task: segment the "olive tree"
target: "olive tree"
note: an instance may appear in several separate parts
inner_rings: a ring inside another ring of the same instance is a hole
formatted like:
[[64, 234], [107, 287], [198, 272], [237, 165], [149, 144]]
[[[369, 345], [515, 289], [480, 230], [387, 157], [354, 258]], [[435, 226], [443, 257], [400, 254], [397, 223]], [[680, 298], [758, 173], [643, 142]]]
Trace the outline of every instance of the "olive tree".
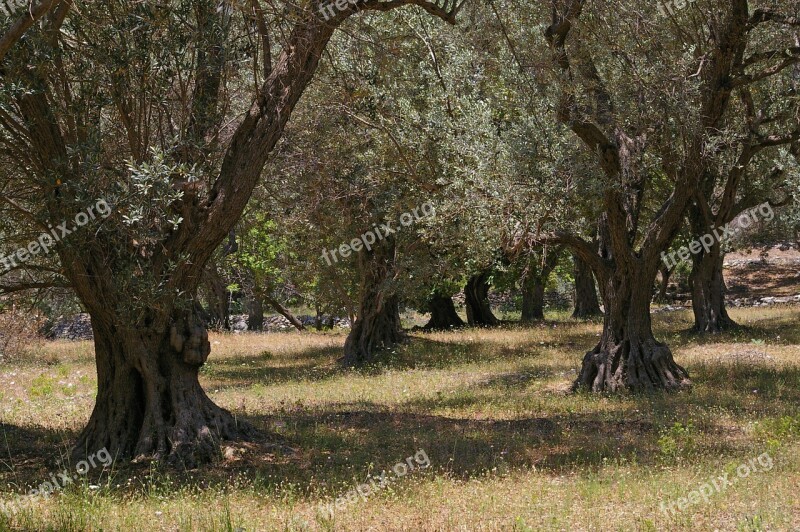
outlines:
[[[55, 244], [60, 276], [71, 286], [92, 318], [99, 387], [95, 407], [77, 442], [76, 452], [105, 448], [114, 455], [152, 457], [193, 465], [217, 457], [221, 440], [248, 437], [253, 430], [210, 400], [198, 382], [198, 372], [211, 352], [208, 338], [193, 301], [205, 264], [239, 219], [301, 96], [311, 82], [334, 31], [356, 13], [416, 6], [452, 24], [463, 0], [354, 0], [329, 12], [321, 2], [230, 3], [223, 0], [178, 0], [158, 3], [114, 0], [81, 5], [80, 13], [71, 2], [43, 2], [24, 15], [0, 41], [3, 56], [0, 125], [0, 142], [33, 193], [18, 207], [39, 225], [58, 224], [98, 198], [106, 198], [114, 212], [90, 230], [79, 232]], [[38, 6], [48, 4], [43, 16]]]

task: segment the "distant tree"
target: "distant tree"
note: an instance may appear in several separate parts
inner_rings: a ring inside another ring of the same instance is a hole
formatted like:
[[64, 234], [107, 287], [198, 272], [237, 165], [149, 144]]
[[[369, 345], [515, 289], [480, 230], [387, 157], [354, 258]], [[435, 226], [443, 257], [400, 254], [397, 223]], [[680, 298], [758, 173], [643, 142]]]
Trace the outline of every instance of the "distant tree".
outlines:
[[573, 253], [572, 258], [574, 266], [574, 309], [572, 317], [578, 319], [584, 319], [603, 315], [598, 302], [598, 295], [596, 287], [594, 275], [591, 268], [587, 262], [582, 259], [578, 255]]
[[[615, 5], [614, 16], [608, 6], [581, 0], [554, 0], [551, 23], [544, 35], [551, 50], [559, 92], [556, 115], [585, 145], [604, 174], [600, 228], [600, 253], [584, 238], [558, 230], [541, 240], [566, 244], [590, 264], [600, 285], [605, 311], [604, 330], [599, 344], [586, 355], [574, 388], [596, 391], [676, 389], [690, 385], [687, 371], [675, 362], [669, 347], [654, 338], [650, 317], [650, 298], [661, 257], [681, 227], [686, 208], [696, 196], [705, 173], [714, 165], [723, 127], [739, 110], [731, 104], [736, 88], [760, 83], [764, 78], [763, 66], [747, 61], [743, 53], [746, 49], [756, 56], [769, 55], [775, 43], [753, 26], [747, 0], [736, 0], [723, 6], [698, 1], [685, 16], [693, 18], [692, 35], [685, 35], [686, 28], [676, 26], [656, 13], [656, 6], [647, 7], [629, 1]], [[792, 51], [785, 57], [772, 55], [767, 61], [772, 69], [781, 70], [799, 59]], [[683, 38], [691, 39], [691, 48], [683, 45]], [[693, 17], [701, 9], [703, 17]]]

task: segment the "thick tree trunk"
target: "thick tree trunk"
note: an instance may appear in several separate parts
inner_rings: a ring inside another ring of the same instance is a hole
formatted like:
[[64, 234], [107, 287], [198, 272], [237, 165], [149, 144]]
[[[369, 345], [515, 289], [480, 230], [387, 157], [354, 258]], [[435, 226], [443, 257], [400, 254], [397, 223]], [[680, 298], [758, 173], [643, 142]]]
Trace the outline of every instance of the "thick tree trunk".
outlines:
[[494, 326], [499, 324], [499, 320], [493, 315], [488, 298], [488, 293], [490, 286], [488, 282], [489, 274], [487, 271], [480, 274], [472, 276], [468, 281], [464, 289], [468, 322], [471, 326]]
[[247, 323], [249, 331], [263, 331], [264, 314], [264, 310], [262, 301], [260, 297], [255, 296], [250, 299], [249, 304], [248, 320]]
[[599, 305], [594, 275], [589, 265], [573, 253], [575, 283], [574, 302], [574, 310], [572, 317], [576, 319], [583, 319], [601, 316], [602, 312]]
[[689, 283], [692, 296], [692, 304], [695, 322], [693, 330], [699, 333], [716, 333], [737, 327], [737, 325], [728, 315], [725, 304], [725, 295], [726, 289], [723, 274], [723, 254], [718, 243], [715, 244], [709, 253], [701, 252], [692, 256], [692, 269], [689, 279]]
[[265, 296], [265, 301], [269, 303], [274, 309], [288, 320], [298, 331], [302, 331], [307, 330], [301, 321], [296, 317], [292, 314], [290, 310], [283, 305], [277, 300], [269, 296]]
[[430, 320], [423, 328], [427, 330], [448, 330], [454, 328], [463, 327], [465, 324], [456, 311], [452, 297], [442, 295], [437, 293], [428, 301], [428, 308], [431, 314]]
[[[722, 227], [724, 222], [733, 218], [733, 197], [725, 196], [716, 214], [703, 211], [696, 202], [689, 205], [688, 212], [692, 235], [696, 241], [704, 244], [697, 253], [692, 253], [692, 268], [689, 278], [689, 286], [692, 297], [692, 304], [694, 319], [693, 331], [702, 334], [715, 333], [735, 328], [737, 324], [729, 317], [725, 305], [725, 294], [726, 290], [723, 274], [723, 255], [721, 239], [715, 238], [715, 227]], [[707, 182], [704, 197], [712, 197], [712, 192], [710, 188], [712, 182]]]
[[526, 276], [523, 282], [522, 301], [522, 308], [521, 321], [524, 323], [531, 323], [544, 320], [544, 304], [545, 282], [540, 275], [531, 275]]
[[160, 330], [138, 326], [123, 326], [110, 314], [92, 313], [98, 380], [96, 405], [87, 425], [80, 435], [74, 451], [77, 457], [105, 448], [115, 457], [130, 457], [166, 459], [175, 465], [190, 468], [220, 457], [220, 441], [246, 439], [255, 435], [254, 429], [245, 423], [237, 421], [231, 413], [215, 405], [206, 395], [198, 382], [198, 371], [209, 355], [210, 347], [206, 330], [194, 313], [177, 317], [171, 327]]
[[362, 277], [360, 296], [360, 310], [345, 343], [343, 363], [348, 366], [354, 366], [372, 362], [379, 351], [400, 343], [403, 339], [399, 310], [399, 300], [391, 285], [394, 272], [395, 251], [393, 242], [385, 241], [370, 251], [365, 249], [359, 252], [358, 262]]
[[612, 272], [602, 290], [605, 309], [603, 332], [599, 343], [585, 355], [579, 375], [573, 386], [574, 390], [586, 389], [595, 392], [613, 392], [624, 389], [635, 391], [652, 391], [658, 389], [674, 390], [688, 387], [690, 383], [687, 372], [675, 362], [668, 346], [657, 341], [653, 336], [650, 315], [650, 292], [657, 268], [655, 264], [648, 267], [634, 262], [627, 271], [619, 266]]

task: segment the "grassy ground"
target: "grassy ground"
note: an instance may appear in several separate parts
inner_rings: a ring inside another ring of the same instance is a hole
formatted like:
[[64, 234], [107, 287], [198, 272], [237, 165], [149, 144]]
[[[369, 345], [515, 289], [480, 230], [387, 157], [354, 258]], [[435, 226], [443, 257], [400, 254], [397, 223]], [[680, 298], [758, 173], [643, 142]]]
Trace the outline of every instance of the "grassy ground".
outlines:
[[[214, 335], [212, 355], [201, 376], [213, 400], [263, 429], [279, 435], [283, 445], [245, 444], [226, 446], [221, 463], [204, 470], [180, 472], [160, 470], [148, 464], [98, 466], [50, 498], [14, 498], [63, 471], [58, 461], [90, 414], [96, 387], [91, 343], [47, 343], [42, 351], [0, 365], [0, 502], [0, 530], [482, 530], [799, 530], [800, 518], [800, 308], [734, 309], [731, 316], [747, 327], [740, 332], [699, 340], [683, 332], [689, 325], [689, 313], [662, 313], [654, 318], [659, 339], [667, 341], [696, 384], [691, 392], [674, 395], [610, 397], [565, 394], [584, 352], [596, 341], [600, 325], [561, 320], [536, 327], [413, 335], [413, 341], [391, 353], [381, 365], [359, 371], [341, 370], [336, 364], [344, 338], [341, 334]], [[340, 497], [384, 469], [392, 482], [372, 495], [342, 504], [331, 514], [318, 506]], [[409, 460], [415, 469], [398, 478], [391, 468], [421, 450], [428, 461]], [[722, 486], [725, 474], [733, 484]]]

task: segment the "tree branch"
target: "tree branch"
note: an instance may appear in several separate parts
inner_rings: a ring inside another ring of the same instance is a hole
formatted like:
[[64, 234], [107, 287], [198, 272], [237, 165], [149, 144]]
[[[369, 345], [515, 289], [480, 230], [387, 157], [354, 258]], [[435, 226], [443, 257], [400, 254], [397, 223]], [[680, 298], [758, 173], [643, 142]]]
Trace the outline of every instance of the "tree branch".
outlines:
[[529, 243], [539, 245], [549, 245], [560, 244], [568, 247], [585, 262], [590, 266], [599, 280], [607, 278], [607, 273], [610, 269], [610, 265], [599, 255], [596, 244], [588, 241], [578, 236], [563, 230], [558, 230], [550, 234], [544, 235], [532, 235]]
[[259, 35], [261, 37], [263, 50], [263, 73], [265, 77], [268, 77], [272, 70], [272, 58], [271, 43], [269, 35], [268, 27], [265, 21], [263, 10], [258, 0], [251, 0], [251, 8], [253, 17], [256, 23]]
[[14, 285], [6, 285], [0, 284], [0, 293], [7, 294], [36, 289], [57, 288], [70, 288], [71, 285], [53, 282], [32, 282], [30, 283], [25, 283]]
[[782, 25], [795, 26], [800, 26], [800, 19], [786, 15], [767, 9], [760, 8], [755, 10], [748, 23], [748, 29], [752, 29], [765, 22], [774, 22]]
[[[24, 35], [29, 28], [46, 14], [53, 8], [61, 3], [63, 0], [44, 0], [25, 12], [0, 38], [0, 62], [8, 52]], [[4, 74], [0, 71], [0, 76]]]

